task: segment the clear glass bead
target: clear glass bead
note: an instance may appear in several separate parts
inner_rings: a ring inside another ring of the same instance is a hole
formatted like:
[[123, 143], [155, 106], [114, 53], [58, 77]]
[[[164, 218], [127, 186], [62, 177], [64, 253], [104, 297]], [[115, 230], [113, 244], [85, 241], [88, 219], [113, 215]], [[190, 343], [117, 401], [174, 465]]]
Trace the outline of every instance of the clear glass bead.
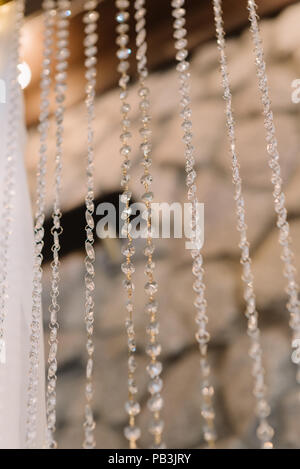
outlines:
[[155, 394], [149, 399], [147, 404], [150, 411], [153, 412], [158, 412], [162, 409], [163, 405], [163, 400], [160, 394]]
[[257, 429], [257, 435], [258, 439], [262, 441], [266, 441], [266, 442], [272, 439], [274, 435], [274, 431], [272, 427], [269, 425], [267, 421], [263, 420], [260, 424]]
[[135, 426], [127, 426], [124, 430], [124, 434], [127, 440], [128, 439], [130, 441], [135, 441], [139, 439], [141, 435], [141, 432], [139, 428]]
[[148, 390], [150, 394], [155, 394], [160, 393], [163, 387], [163, 381], [158, 377], [155, 378], [149, 382], [148, 386]]
[[117, 56], [120, 60], [124, 60], [128, 59], [131, 53], [132, 52], [130, 48], [122, 48], [117, 51]]
[[149, 429], [150, 434], [155, 435], [159, 435], [162, 433], [164, 426], [164, 422], [161, 420], [153, 420], [150, 422]]
[[149, 295], [154, 295], [158, 290], [158, 286], [157, 282], [153, 281], [154, 282], [148, 282], [146, 283], [144, 288], [146, 293]]
[[152, 379], [160, 375], [162, 371], [162, 363], [157, 361], [153, 362], [151, 362], [147, 367], [147, 371], [149, 375]]
[[140, 406], [138, 402], [133, 401], [129, 400], [131, 401], [127, 401], [125, 405], [125, 409], [128, 414], [128, 415], [133, 416], [137, 416], [140, 412]]

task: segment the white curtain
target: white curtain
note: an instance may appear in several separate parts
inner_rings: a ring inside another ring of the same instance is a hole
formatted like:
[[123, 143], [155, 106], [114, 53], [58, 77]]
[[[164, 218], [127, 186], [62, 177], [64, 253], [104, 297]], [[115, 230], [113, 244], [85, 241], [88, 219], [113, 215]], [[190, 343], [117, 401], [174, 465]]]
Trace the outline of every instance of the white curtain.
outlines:
[[[23, 104], [20, 98], [18, 116], [19, 120], [18, 135], [18, 148], [15, 156], [16, 160], [16, 180], [13, 207], [13, 220], [12, 231], [9, 243], [8, 286], [7, 314], [4, 325], [6, 348], [6, 362], [0, 365], [0, 448], [24, 448], [25, 442], [26, 411], [29, 357], [29, 345], [32, 299], [33, 255], [33, 223], [23, 159], [26, 137], [24, 121]], [[8, 91], [8, 44], [11, 39], [14, 24], [14, 3], [0, 7], [0, 79], [6, 83], [6, 103], [0, 103], [0, 209], [2, 212], [3, 202], [3, 180], [6, 151], [7, 119], [8, 104], [10, 97]], [[44, 364], [43, 341], [41, 336], [40, 358], [38, 429], [38, 436], [37, 447], [44, 447], [45, 429], [44, 380]]]

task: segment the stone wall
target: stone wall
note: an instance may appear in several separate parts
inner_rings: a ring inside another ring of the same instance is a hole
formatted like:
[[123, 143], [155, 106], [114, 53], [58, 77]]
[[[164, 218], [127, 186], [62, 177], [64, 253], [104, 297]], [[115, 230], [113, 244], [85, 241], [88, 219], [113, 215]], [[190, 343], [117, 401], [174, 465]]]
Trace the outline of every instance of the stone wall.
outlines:
[[[232, 183], [216, 46], [213, 41], [194, 51], [192, 58], [192, 91], [198, 176], [199, 198], [205, 205], [205, 255], [209, 326], [211, 336], [210, 357], [216, 394], [215, 404], [219, 448], [257, 448], [251, 375], [239, 260], [238, 235], [236, 231]], [[299, 447], [300, 406], [295, 385], [295, 371], [289, 360], [290, 340], [284, 286], [271, 191], [270, 174], [265, 147], [262, 118], [249, 33], [245, 31], [240, 36], [228, 39], [228, 56], [234, 95], [234, 105], [237, 123], [237, 141], [243, 179], [257, 299], [272, 413], [271, 421], [276, 431], [275, 443], [277, 447], [292, 448]], [[157, 240], [156, 259], [156, 274], [159, 284], [160, 316], [165, 388], [165, 437], [168, 447], [203, 448], [199, 399], [199, 358], [194, 336], [195, 332], [190, 254], [184, 247], [184, 239]], [[111, 240], [96, 247], [96, 393], [94, 401], [97, 420], [97, 440], [99, 448], [126, 448], [122, 430], [126, 420], [124, 405], [126, 398], [126, 354], [124, 296], [121, 284], [119, 240]], [[281, 16], [261, 22], [276, 124], [297, 266], [300, 270], [300, 132], [300, 106], [291, 102], [291, 81], [300, 76], [299, 26], [300, 4], [282, 11]], [[80, 447], [82, 438], [84, 367], [86, 358], [83, 319], [84, 278], [83, 253], [77, 252], [63, 259], [61, 269], [59, 374], [58, 379], [58, 437], [60, 448]], [[157, 201], [186, 202], [183, 150], [180, 137], [176, 72], [171, 68], [151, 75], [149, 82], [152, 94], [154, 148], [153, 187]], [[96, 186], [99, 194], [118, 191], [120, 175], [118, 91], [114, 90], [98, 98], [96, 109]], [[85, 108], [81, 105], [68, 111], [65, 124], [66, 139], [65, 146], [63, 209], [68, 210], [82, 203], [84, 197], [85, 131]], [[135, 296], [138, 349], [138, 380], [141, 402], [145, 404], [147, 395], [144, 351], [146, 316], [143, 311], [144, 300], [142, 243], [138, 243], [135, 280], [136, 288]], [[137, 133], [138, 129], [137, 88], [134, 84], [131, 90], [134, 143], [132, 181], [134, 197], [138, 199], [143, 191], [139, 180], [141, 169]], [[30, 186], [33, 192], [38, 138], [34, 128], [29, 134], [27, 166], [29, 171]], [[147, 430], [148, 412], [143, 404], [140, 422], [143, 429], [142, 446], [150, 445]], [[44, 297], [45, 325], [48, 319], [47, 308], [49, 301], [49, 267], [46, 265]], [[51, 207], [51, 190], [48, 191], [47, 210]], [[73, 229], [82, 229], [79, 224]]]

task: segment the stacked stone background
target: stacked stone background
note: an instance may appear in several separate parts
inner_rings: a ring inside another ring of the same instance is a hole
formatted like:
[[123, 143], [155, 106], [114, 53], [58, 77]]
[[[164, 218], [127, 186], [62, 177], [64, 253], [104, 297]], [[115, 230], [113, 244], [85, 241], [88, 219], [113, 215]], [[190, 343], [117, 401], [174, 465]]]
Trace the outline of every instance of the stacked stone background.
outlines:
[[[198, 175], [199, 198], [205, 205], [205, 242], [203, 252], [205, 258], [209, 324], [211, 342], [209, 351], [214, 387], [217, 430], [219, 437], [217, 448], [256, 448], [254, 404], [244, 309], [230, 165], [216, 45], [213, 41], [196, 49], [192, 56], [192, 101]], [[237, 141], [243, 179], [257, 299], [272, 413], [271, 422], [276, 431], [275, 446], [282, 448], [300, 448], [300, 402], [295, 383], [295, 370], [290, 361], [290, 338], [278, 237], [275, 221], [262, 117], [249, 32], [245, 31], [228, 40], [228, 55], [237, 124]], [[165, 439], [169, 448], [204, 448], [201, 426], [200, 403], [199, 358], [194, 336], [195, 331], [190, 253], [185, 248], [183, 239], [156, 240], [156, 276], [159, 283], [161, 338], [163, 349], [165, 411]], [[124, 408], [127, 393], [124, 295], [119, 265], [121, 261], [119, 240], [96, 244], [96, 329], [95, 409], [97, 421], [97, 442], [99, 448], [122, 448], [127, 446], [122, 431], [127, 419]], [[299, 27], [300, 5], [295, 5], [283, 11], [278, 17], [264, 20], [261, 25], [279, 144], [296, 264], [300, 272], [300, 105], [291, 102], [291, 82], [300, 76], [300, 31]], [[76, 252], [63, 259], [61, 270], [61, 295], [57, 435], [60, 448], [81, 447], [84, 398], [85, 337], [83, 321], [84, 309], [84, 275], [83, 252]], [[153, 73], [149, 79], [152, 97], [154, 149], [153, 188], [157, 202], [186, 202], [183, 148], [180, 139], [181, 132], [178, 114], [178, 86], [175, 70], [171, 69]], [[97, 195], [119, 191], [120, 169], [119, 142], [119, 101], [117, 89], [97, 98], [96, 145], [95, 168]], [[63, 206], [65, 211], [83, 203], [85, 187], [85, 111], [82, 103], [66, 113]], [[151, 443], [146, 429], [149, 416], [145, 403], [147, 395], [146, 357], [144, 353], [146, 317], [143, 308], [145, 302], [142, 246], [144, 242], [137, 242], [135, 285], [135, 313], [138, 347], [138, 381], [143, 409], [139, 420], [143, 430], [141, 446], [146, 447]], [[138, 109], [137, 86], [131, 86], [133, 149], [132, 186], [135, 200], [142, 195], [140, 155], [138, 149]], [[38, 140], [36, 128], [29, 131], [27, 165], [32, 198], [34, 193]], [[45, 266], [44, 313], [46, 326], [49, 298], [49, 266]], [[47, 212], [51, 209], [51, 163], [48, 183]], [[84, 229], [79, 223], [73, 230]]]

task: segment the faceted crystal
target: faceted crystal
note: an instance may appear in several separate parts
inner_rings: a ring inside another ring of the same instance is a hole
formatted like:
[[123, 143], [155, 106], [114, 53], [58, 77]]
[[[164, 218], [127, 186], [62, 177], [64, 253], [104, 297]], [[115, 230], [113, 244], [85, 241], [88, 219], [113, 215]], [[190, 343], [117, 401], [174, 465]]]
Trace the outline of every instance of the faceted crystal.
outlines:
[[125, 60], [129, 58], [127, 57], [129, 57], [131, 53], [131, 49], [129, 48], [122, 48], [117, 51], [117, 57], [121, 60]]
[[152, 394], [160, 393], [162, 389], [163, 385], [163, 383], [161, 379], [157, 377], [155, 378], [149, 382], [148, 387], [148, 391]]
[[135, 441], [139, 439], [141, 435], [141, 432], [139, 428], [135, 426], [127, 426], [124, 430], [124, 434], [127, 440], [128, 439], [130, 441]]
[[162, 371], [162, 363], [160, 362], [154, 361], [156, 362], [151, 362], [146, 368], [149, 375], [152, 379], [160, 375]]
[[127, 403], [126, 401], [125, 408], [126, 412], [131, 416], [137, 416], [140, 412], [140, 407], [139, 403], [138, 403], [134, 401], [128, 401]]
[[147, 404], [150, 411], [153, 412], [158, 412], [162, 409], [163, 405], [163, 400], [160, 394], [155, 394], [149, 399]]

